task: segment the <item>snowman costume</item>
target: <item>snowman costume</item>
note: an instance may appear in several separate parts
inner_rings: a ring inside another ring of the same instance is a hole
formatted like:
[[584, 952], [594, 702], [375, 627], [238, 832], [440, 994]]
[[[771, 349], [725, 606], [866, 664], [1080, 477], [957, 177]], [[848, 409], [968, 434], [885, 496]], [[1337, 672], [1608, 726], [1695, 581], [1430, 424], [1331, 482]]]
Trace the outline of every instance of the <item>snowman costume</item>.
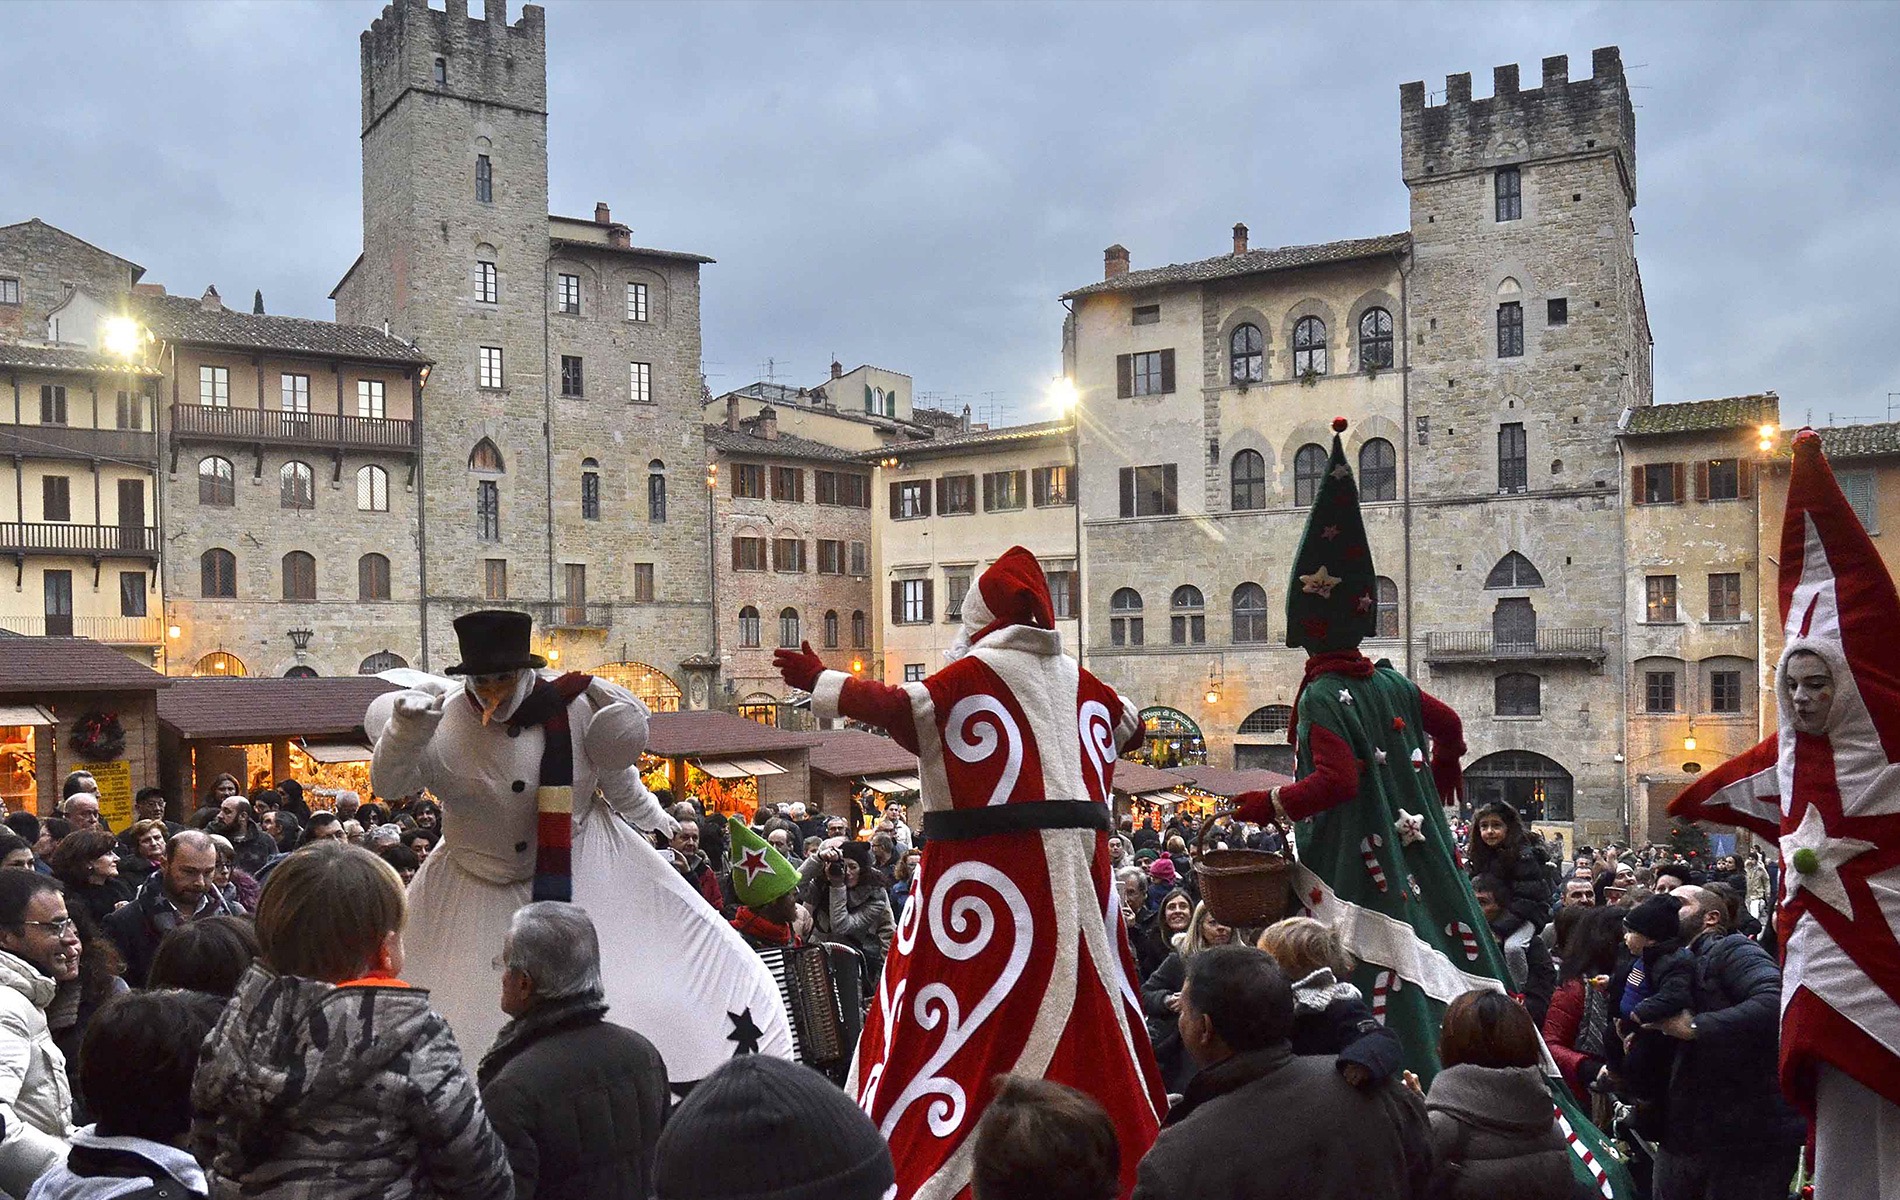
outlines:
[[[433, 1005], [450, 1023], [460, 1044], [475, 1050], [490, 1045], [506, 1019], [498, 1007], [499, 975], [492, 965], [516, 910], [533, 899], [570, 899], [591, 912], [599, 929], [602, 977], [611, 1018], [638, 1029], [657, 1045], [675, 1086], [696, 1081], [737, 1053], [791, 1054], [790, 1035], [774, 982], [763, 964], [637, 829], [672, 834], [677, 828], [635, 770], [647, 740], [647, 709], [634, 695], [603, 679], [541, 670], [543, 659], [528, 653], [529, 617], [522, 613], [480, 612], [456, 620], [464, 660], [444, 678], [407, 670], [383, 674], [408, 689], [377, 697], [364, 719], [374, 743], [371, 781], [378, 795], [397, 796], [428, 789], [442, 804], [442, 839], [409, 886], [405, 977], [430, 991]], [[566, 738], [572, 785], [546, 787], [550, 738]], [[512, 719], [536, 705], [544, 712], [552, 705], [557, 713], [542, 724]]]

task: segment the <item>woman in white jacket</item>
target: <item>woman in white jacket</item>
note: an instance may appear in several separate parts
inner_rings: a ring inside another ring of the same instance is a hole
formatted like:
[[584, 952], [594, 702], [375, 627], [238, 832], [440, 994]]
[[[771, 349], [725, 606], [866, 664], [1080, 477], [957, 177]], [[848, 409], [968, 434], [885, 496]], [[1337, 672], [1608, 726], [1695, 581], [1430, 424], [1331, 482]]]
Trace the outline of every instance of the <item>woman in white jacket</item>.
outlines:
[[49, 877], [23, 871], [0, 871], [0, 1126], [0, 1192], [23, 1197], [37, 1178], [66, 1158], [72, 1102], [64, 1056], [54, 1043], [44, 1012], [56, 993], [55, 973], [76, 970], [81, 945], [60, 887]]

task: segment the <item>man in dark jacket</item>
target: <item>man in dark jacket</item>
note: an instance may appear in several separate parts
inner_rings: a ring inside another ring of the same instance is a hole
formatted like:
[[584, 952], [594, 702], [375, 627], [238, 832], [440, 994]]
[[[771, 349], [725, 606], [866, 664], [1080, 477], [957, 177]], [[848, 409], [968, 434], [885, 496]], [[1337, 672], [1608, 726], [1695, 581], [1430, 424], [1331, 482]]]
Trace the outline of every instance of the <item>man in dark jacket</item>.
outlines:
[[1663, 1133], [1655, 1167], [1655, 1200], [1784, 1200], [1805, 1135], [1805, 1122], [1782, 1098], [1777, 1079], [1780, 973], [1773, 959], [1755, 941], [1727, 930], [1727, 906], [1704, 888], [1683, 885], [1672, 893], [1680, 900], [1682, 935], [1694, 960], [1693, 1007], [1650, 1026], [1684, 1042], [1667, 1086]]
[[645, 1200], [650, 1194], [656, 1144], [669, 1101], [667, 1074], [659, 1052], [643, 1035], [605, 1021], [596, 929], [585, 911], [574, 905], [552, 901], [532, 903], [515, 912], [502, 954], [501, 1007], [511, 1018], [479, 1065], [477, 1079], [487, 1116], [506, 1146], [518, 1200], [536, 1197], [587, 1197], [591, 1200]]
[[[1533, 936], [1524, 947], [1523, 961], [1524, 977], [1516, 978], [1516, 963], [1512, 962], [1514, 988], [1532, 1019], [1540, 1028], [1548, 1011], [1556, 983], [1556, 966], [1544, 942]], [[1472, 882], [1475, 896], [1493, 934], [1502, 946], [1508, 935], [1505, 925], [1512, 917], [1503, 905], [1510, 893], [1494, 876], [1482, 875]]]
[[1372, 1196], [1401, 1200], [1421, 1196], [1431, 1168], [1428, 1127], [1419, 1099], [1395, 1083], [1363, 1092], [1344, 1081], [1331, 1056], [1295, 1057], [1289, 1045], [1295, 1006], [1290, 984], [1269, 955], [1249, 947], [1230, 946], [1205, 949], [1190, 961], [1179, 1022], [1183, 1044], [1201, 1067], [1140, 1166], [1133, 1200], [1170, 1200], [1211, 1197], [1233, 1200], [1346, 1200]]
[[218, 851], [209, 834], [189, 829], [174, 835], [168, 843], [164, 867], [148, 876], [133, 900], [109, 914], [104, 927], [126, 961], [125, 982], [134, 987], [143, 987], [158, 946], [165, 933], [178, 925], [216, 915], [242, 915], [228, 905], [212, 882], [218, 863]]

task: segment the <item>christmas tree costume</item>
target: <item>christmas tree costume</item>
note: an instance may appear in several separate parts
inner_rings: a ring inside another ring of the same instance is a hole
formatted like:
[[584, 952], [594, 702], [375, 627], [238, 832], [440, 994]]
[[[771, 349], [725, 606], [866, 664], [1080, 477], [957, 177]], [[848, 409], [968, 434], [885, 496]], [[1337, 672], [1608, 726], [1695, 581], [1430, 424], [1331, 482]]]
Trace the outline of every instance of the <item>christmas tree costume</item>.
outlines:
[[812, 713], [876, 724], [919, 757], [927, 842], [846, 1085], [890, 1142], [901, 1197], [949, 1200], [969, 1192], [973, 1130], [996, 1074], [1047, 1078], [1076, 1087], [1101, 1102], [1116, 1126], [1122, 1157], [1122, 1193], [1132, 1190], [1136, 1165], [1155, 1137], [1164, 1100], [1141, 1012], [1107, 857], [1112, 778], [1119, 751], [1139, 743], [1142, 726], [1132, 705], [1062, 652], [1044, 574], [1032, 554], [1015, 546], [987, 569], [963, 601], [963, 635], [968, 651], [929, 679], [894, 687], [827, 670], [810, 648], [779, 651], [775, 658], [788, 684], [813, 692]]
[[581, 674], [543, 674], [543, 660], [529, 652], [531, 620], [524, 612], [485, 611], [463, 615], [455, 623], [463, 659], [445, 678], [405, 669], [384, 674], [407, 688], [373, 701], [363, 723], [373, 739], [372, 786], [385, 797], [429, 790], [442, 804], [442, 839], [409, 886], [406, 977], [431, 991], [431, 1001], [472, 1056], [491, 1044], [505, 1018], [497, 1004], [497, 976], [491, 965], [516, 910], [531, 899], [572, 900], [591, 911], [599, 932], [603, 984], [612, 1019], [638, 1029], [656, 1043], [676, 1087], [697, 1081], [736, 1053], [791, 1054], [790, 1034], [771, 974], [732, 929], [634, 827], [671, 832], [676, 824], [642, 785], [635, 767], [647, 741], [647, 711], [638, 699], [610, 682]]
[[1818, 433], [1806, 428], [1796, 435], [1779, 560], [1779, 601], [1786, 641], [1776, 674], [1779, 733], [1699, 779], [1669, 806], [1671, 816], [1737, 825], [1778, 846], [1784, 871], [1775, 920], [1783, 951], [1780, 1077], [1784, 1096], [1813, 1121], [1816, 1194], [1828, 1200], [1860, 1200], [1889, 1195], [1900, 1172], [1900, 768], [1900, 597], [1886, 568], [1827, 465]]
[[[1376, 628], [1376, 581], [1354, 482], [1340, 439], [1345, 421], [1336, 420], [1331, 454], [1293, 568], [1287, 600], [1287, 645], [1306, 648], [1309, 656], [1295, 704], [1296, 778], [1293, 784], [1237, 797], [1237, 816], [1261, 824], [1278, 815], [1295, 823], [1297, 897], [1312, 916], [1332, 924], [1359, 965], [1352, 978], [1380, 1019], [1398, 1034], [1408, 1065], [1427, 1084], [1438, 1070], [1437, 1045], [1445, 1005], [1467, 990], [1508, 988], [1506, 963], [1458, 863], [1455, 844], [1441, 807], [1459, 788], [1458, 760], [1464, 749], [1461, 721], [1453, 710], [1424, 692], [1386, 661], [1370, 662], [1357, 648]], [[1555, 1112], [1572, 1147], [1575, 1173], [1607, 1198], [1633, 1194], [1621, 1166], [1602, 1151], [1602, 1140], [1548, 1063]]]

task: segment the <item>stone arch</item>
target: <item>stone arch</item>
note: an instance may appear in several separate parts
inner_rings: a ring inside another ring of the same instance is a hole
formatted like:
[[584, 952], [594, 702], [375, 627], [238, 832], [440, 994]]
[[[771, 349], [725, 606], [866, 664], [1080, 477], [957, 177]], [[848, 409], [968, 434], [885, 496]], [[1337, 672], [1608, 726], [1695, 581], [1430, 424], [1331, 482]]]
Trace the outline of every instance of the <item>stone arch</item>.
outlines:
[[1348, 310], [1341, 334], [1346, 343], [1342, 348], [1344, 356], [1339, 360], [1355, 373], [1364, 369], [1360, 354], [1360, 322], [1367, 312], [1375, 308], [1383, 309], [1391, 319], [1393, 338], [1393, 369], [1405, 361], [1402, 343], [1404, 335], [1400, 325], [1400, 307], [1396, 298], [1382, 288], [1372, 288], [1358, 297]]
[[237, 655], [221, 649], [198, 658], [194, 664], [192, 672], [193, 676], [208, 676], [241, 677], [250, 674], [246, 665]]
[[1272, 379], [1276, 362], [1283, 356], [1277, 352], [1273, 321], [1259, 309], [1250, 305], [1241, 305], [1232, 310], [1224, 319], [1214, 348], [1215, 358], [1213, 377], [1215, 383], [1221, 386], [1233, 386], [1229, 373], [1229, 349], [1234, 331], [1242, 324], [1253, 324], [1261, 330], [1263, 343], [1263, 381]]
[[627, 689], [644, 702], [651, 712], [678, 712], [681, 707], [682, 692], [677, 682], [656, 666], [636, 661], [620, 661], [597, 666], [591, 673]]

